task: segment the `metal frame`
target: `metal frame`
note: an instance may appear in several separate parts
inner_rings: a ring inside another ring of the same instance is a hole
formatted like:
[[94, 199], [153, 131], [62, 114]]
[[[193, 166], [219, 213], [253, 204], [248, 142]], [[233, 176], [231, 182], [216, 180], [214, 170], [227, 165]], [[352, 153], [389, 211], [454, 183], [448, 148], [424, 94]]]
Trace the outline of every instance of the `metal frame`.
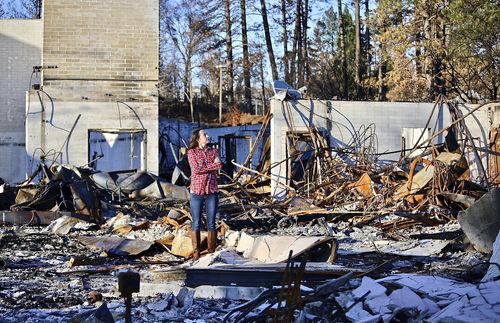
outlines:
[[[132, 135], [134, 134], [141, 133], [143, 134], [143, 139], [141, 143], [141, 160], [140, 164], [141, 166], [141, 170], [147, 170], [147, 129], [127, 128], [122, 128], [118, 129], [114, 128], [89, 128], [87, 134], [87, 155], [89, 165], [92, 161], [92, 156], [90, 156], [91, 151], [90, 148], [90, 136], [91, 132], [110, 133], [119, 134], [124, 133], [128, 133]], [[133, 151], [133, 146], [131, 150]]]

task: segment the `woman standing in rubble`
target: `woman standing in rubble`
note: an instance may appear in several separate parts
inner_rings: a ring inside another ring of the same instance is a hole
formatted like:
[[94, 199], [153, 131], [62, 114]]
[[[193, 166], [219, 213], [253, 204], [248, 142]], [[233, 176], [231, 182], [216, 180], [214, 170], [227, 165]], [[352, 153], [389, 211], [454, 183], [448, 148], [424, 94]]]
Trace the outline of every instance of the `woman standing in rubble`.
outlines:
[[190, 204], [192, 220], [192, 231], [191, 235], [193, 246], [193, 260], [199, 259], [200, 247], [200, 228], [203, 205], [205, 205], [208, 234], [208, 254], [215, 251], [217, 235], [215, 224], [216, 214], [218, 206], [218, 197], [217, 170], [221, 168], [221, 163], [216, 149], [208, 146], [210, 142], [210, 138], [203, 129], [198, 129], [193, 131], [190, 141], [187, 154], [191, 170], [190, 199]]

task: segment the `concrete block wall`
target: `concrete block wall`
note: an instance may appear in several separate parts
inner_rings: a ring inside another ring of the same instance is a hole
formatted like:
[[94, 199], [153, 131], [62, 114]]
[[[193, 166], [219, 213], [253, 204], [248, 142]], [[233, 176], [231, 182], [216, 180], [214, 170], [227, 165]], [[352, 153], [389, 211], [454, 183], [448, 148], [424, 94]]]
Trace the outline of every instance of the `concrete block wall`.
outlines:
[[57, 69], [47, 69], [43, 71], [43, 79], [44, 89], [57, 101], [77, 101], [86, 100], [94, 102], [111, 101], [124, 101], [157, 102], [157, 94], [159, 53], [159, 0], [106, 0], [102, 1], [88, 0], [71, 1], [65, 0], [46, 0], [44, 6], [43, 65], [48, 66], [57, 66]]
[[[11, 183], [15, 183], [24, 180], [26, 155], [25, 146], [25, 114], [26, 92], [29, 88], [33, 67], [41, 64], [42, 28], [43, 20], [29, 20], [5, 19], [0, 21], [0, 177]], [[34, 74], [32, 82], [39, 81]]]
[[[54, 157], [53, 152], [61, 152], [56, 161], [80, 166], [89, 163], [88, 134], [90, 129], [124, 130], [129, 129], [146, 131], [146, 142], [147, 158], [143, 168], [154, 173], [158, 173], [158, 98], [157, 94], [159, 51], [159, 2], [154, 0], [84, 0], [78, 1], [56, 0], [45, 0], [43, 10], [44, 17], [42, 62], [44, 67], [57, 66], [53, 69], [44, 68], [42, 75], [43, 92], [30, 92], [31, 112], [27, 120], [27, 152], [35, 164], [44, 152], [50, 159]], [[67, 143], [68, 134], [80, 114], [81, 116]], [[29, 169], [32, 160], [27, 163]]]
[[[271, 100], [271, 111], [273, 115], [271, 122], [271, 134], [272, 138], [271, 159], [271, 164], [279, 163], [279, 167], [271, 169], [271, 176], [276, 180], [271, 182], [272, 194], [279, 199], [285, 197], [286, 191], [282, 186], [276, 184], [277, 180], [285, 184], [287, 180], [287, 168], [285, 163], [281, 163], [286, 157], [286, 133], [291, 130], [292, 123], [296, 131], [307, 131], [307, 127], [313, 124], [321, 130], [329, 134], [330, 145], [334, 147], [344, 147], [355, 144], [352, 139], [369, 126], [375, 131], [377, 153], [394, 152], [380, 157], [383, 161], [398, 160], [400, 156], [402, 128], [424, 128], [430, 117], [429, 127], [432, 131], [436, 124], [436, 132], [448, 126], [451, 119], [447, 108], [433, 110], [434, 103], [375, 102], [332, 101], [306, 100], [283, 102], [276, 100]], [[484, 106], [472, 115], [465, 119], [467, 126], [470, 130], [477, 146], [487, 148], [488, 134], [491, 119], [488, 115], [488, 106]], [[471, 169], [471, 176], [474, 179], [481, 176], [480, 162], [472, 155], [468, 157]], [[461, 105], [461, 109], [464, 115], [477, 106], [471, 105]], [[435, 144], [443, 142], [445, 133], [434, 140]], [[486, 154], [482, 156], [483, 165], [486, 165]], [[288, 116], [287, 110], [289, 109], [292, 121]]]

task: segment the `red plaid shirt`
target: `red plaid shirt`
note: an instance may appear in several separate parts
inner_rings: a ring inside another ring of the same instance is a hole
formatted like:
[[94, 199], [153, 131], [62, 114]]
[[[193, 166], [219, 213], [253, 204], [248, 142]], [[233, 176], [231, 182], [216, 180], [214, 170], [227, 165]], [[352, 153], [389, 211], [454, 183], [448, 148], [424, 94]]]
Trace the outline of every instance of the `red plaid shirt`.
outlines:
[[215, 162], [216, 157], [218, 157], [217, 150], [212, 148], [206, 147], [202, 149], [198, 147], [188, 150], [188, 159], [191, 169], [191, 177], [190, 192], [199, 195], [212, 194], [218, 192], [217, 179], [217, 171], [221, 166], [221, 161]]

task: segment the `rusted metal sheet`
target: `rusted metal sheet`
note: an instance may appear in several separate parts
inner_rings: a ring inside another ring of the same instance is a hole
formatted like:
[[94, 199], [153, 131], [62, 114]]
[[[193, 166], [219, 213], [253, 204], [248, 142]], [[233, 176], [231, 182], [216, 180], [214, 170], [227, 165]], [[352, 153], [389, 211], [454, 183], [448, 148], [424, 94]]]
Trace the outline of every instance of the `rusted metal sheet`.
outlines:
[[365, 172], [356, 182], [349, 185], [347, 186], [350, 188], [355, 188], [357, 192], [365, 197], [370, 197], [374, 195], [374, 184], [368, 173]]
[[39, 192], [41, 190], [38, 188], [20, 188], [16, 196], [15, 201], [16, 204], [27, 203], [31, 202]]
[[193, 246], [193, 242], [191, 238], [188, 233], [189, 232], [183, 232], [181, 229], [176, 235], [172, 242], [171, 248], [170, 252], [175, 255], [178, 256], [184, 257], [186, 258], [192, 255], [194, 250]]

